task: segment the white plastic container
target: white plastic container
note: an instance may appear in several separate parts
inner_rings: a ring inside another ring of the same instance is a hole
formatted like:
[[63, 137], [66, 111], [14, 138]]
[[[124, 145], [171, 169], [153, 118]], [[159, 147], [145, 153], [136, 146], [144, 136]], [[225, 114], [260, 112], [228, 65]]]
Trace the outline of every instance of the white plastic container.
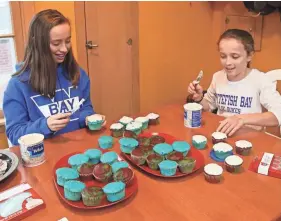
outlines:
[[201, 127], [202, 113], [202, 109], [203, 109], [202, 105], [201, 105], [197, 103], [188, 103], [183, 106], [184, 108], [184, 125], [189, 128], [196, 128]]
[[20, 144], [20, 150], [22, 158], [22, 162], [24, 166], [29, 167], [33, 167], [41, 164], [45, 162], [44, 142], [44, 135], [38, 133], [34, 133], [32, 134], [28, 134], [23, 136], [18, 139], [18, 143]]

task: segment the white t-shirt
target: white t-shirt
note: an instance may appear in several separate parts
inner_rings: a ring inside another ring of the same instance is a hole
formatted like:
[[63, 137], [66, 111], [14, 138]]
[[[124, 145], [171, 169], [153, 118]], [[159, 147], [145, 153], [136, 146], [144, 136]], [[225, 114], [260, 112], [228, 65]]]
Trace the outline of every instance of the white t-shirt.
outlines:
[[281, 124], [281, 97], [279, 93], [276, 89], [276, 85], [262, 72], [256, 69], [252, 69], [248, 75], [243, 79], [239, 81], [234, 82], [228, 81], [226, 73], [223, 70], [216, 72], [213, 76], [212, 82], [205, 95], [204, 98], [209, 104], [210, 108], [213, 110], [218, 108], [218, 115], [222, 116], [227, 117], [239, 114], [262, 113], [262, 105], [269, 111], [273, 113], [277, 118], [280, 126]]

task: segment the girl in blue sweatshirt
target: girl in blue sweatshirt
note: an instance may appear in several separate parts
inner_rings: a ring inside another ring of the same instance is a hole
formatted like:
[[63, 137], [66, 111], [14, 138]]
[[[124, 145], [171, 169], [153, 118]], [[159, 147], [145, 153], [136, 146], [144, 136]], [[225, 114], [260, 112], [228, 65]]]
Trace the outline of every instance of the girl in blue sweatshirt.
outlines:
[[6, 120], [6, 132], [9, 139], [14, 145], [18, 145], [18, 140], [21, 136], [32, 133], [41, 133], [47, 138], [56, 135], [76, 130], [85, 127], [87, 123], [86, 117], [95, 114], [90, 98], [90, 82], [87, 75], [78, 65], [73, 55], [71, 44], [71, 30], [69, 20], [56, 10], [52, 10], [48, 9], [40, 12], [35, 16], [31, 22], [29, 30], [29, 35], [24, 57], [24, 62], [19, 66], [17, 71], [10, 80], [4, 95], [3, 109]]

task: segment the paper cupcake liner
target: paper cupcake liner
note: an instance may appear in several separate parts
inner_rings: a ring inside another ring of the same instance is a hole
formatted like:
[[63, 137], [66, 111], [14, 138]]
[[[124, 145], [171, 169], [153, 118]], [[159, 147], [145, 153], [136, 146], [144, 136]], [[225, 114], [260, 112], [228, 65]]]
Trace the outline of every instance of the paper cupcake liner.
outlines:
[[230, 165], [225, 162], [224, 165], [225, 163], [225, 167], [228, 172], [233, 173], [239, 173], [240, 172], [241, 166], [243, 164], [237, 165]]
[[146, 156], [145, 155], [143, 156], [135, 156], [132, 154], [131, 153], [131, 157], [135, 164], [136, 163], [138, 165], [144, 165], [146, 162]]
[[215, 151], [214, 149], [214, 153], [216, 157], [222, 160], [224, 160], [224, 159], [232, 154], [232, 151], [225, 152], [219, 151]]
[[251, 152], [252, 147], [242, 148], [236, 146], [236, 152], [237, 154], [245, 156], [250, 155], [250, 150]]
[[111, 129], [111, 135], [116, 138], [122, 137], [124, 132], [124, 129], [114, 130], [116, 129]]
[[205, 172], [204, 171], [205, 180], [209, 182], [210, 183], [219, 183], [221, 180], [221, 175], [210, 175]]
[[160, 122], [159, 117], [155, 119], [149, 119], [149, 120], [148, 124], [151, 125], [158, 125]]
[[181, 172], [181, 173], [188, 174], [192, 172], [196, 164], [196, 159], [194, 162], [190, 162], [185, 164], [179, 164], [179, 168]]
[[120, 146], [120, 148], [122, 152], [127, 154], [131, 154], [131, 152], [137, 147], [130, 147], [124, 146]]
[[99, 142], [99, 147], [102, 149], [107, 149], [112, 148], [113, 144], [113, 142], [103, 143], [104, 142]]
[[102, 125], [104, 121], [93, 122], [89, 122], [88, 120], [88, 126], [90, 130], [100, 130], [102, 127]]
[[207, 141], [199, 142], [195, 142], [197, 141], [192, 140], [192, 145], [197, 149], [204, 149], [206, 147]]
[[84, 205], [87, 206], [96, 206], [100, 205], [102, 201], [105, 196], [105, 194], [104, 194], [97, 196], [91, 196], [83, 194], [83, 191], [82, 193], [82, 200]]
[[100, 157], [99, 156], [95, 158], [90, 158], [89, 163], [96, 164], [98, 164], [100, 161]]
[[175, 175], [177, 167], [171, 168], [161, 168], [160, 166], [160, 171], [162, 175], [167, 176], [171, 176]]
[[125, 188], [120, 191], [115, 193], [106, 194], [107, 198], [107, 199], [109, 202], [113, 202], [118, 201], [124, 198], [125, 196]]
[[140, 129], [144, 130], [148, 128], [148, 125], [149, 121], [142, 123], [142, 128]]
[[64, 194], [65, 198], [71, 201], [79, 201], [81, 198], [81, 192], [73, 192], [65, 188], [64, 189]]
[[215, 144], [219, 143], [220, 142], [226, 142], [226, 138], [222, 139], [216, 139], [212, 137], [212, 143]]

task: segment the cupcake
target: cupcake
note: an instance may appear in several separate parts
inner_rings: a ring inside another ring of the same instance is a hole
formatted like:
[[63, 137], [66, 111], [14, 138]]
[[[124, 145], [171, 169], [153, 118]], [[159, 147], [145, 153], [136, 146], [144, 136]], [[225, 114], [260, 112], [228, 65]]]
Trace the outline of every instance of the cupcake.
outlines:
[[138, 150], [139, 149], [141, 149], [143, 152], [145, 156], [146, 157], [151, 154], [154, 153], [153, 148], [153, 146], [152, 145], [146, 146], [141, 146], [143, 145], [139, 146]]
[[241, 166], [243, 162], [243, 159], [241, 157], [234, 155], [230, 155], [232, 156], [228, 156], [225, 160], [225, 166], [227, 171], [233, 173], [238, 173], [240, 170]]
[[127, 117], [128, 116], [124, 116], [118, 121], [125, 126], [133, 121], [133, 118]]
[[151, 154], [147, 156], [147, 160], [146, 161], [150, 169], [151, 168], [152, 170], [156, 170], [160, 167], [157, 165], [160, 165], [158, 164], [164, 160], [164, 157], [160, 155], [154, 153], [152, 154]]
[[160, 163], [159, 164], [160, 171], [162, 175], [167, 176], [171, 176], [175, 175], [178, 164], [174, 161], [169, 160], [165, 160]]
[[172, 152], [168, 154], [167, 153], [166, 159], [169, 160], [178, 162], [179, 161], [183, 159], [184, 157], [183, 153], [174, 151]]
[[112, 164], [118, 160], [118, 154], [117, 156], [116, 152], [110, 151], [112, 152], [107, 152], [102, 155], [100, 161], [103, 163], [112, 165]]
[[221, 179], [223, 171], [223, 168], [220, 166], [214, 163], [209, 163], [211, 164], [207, 164], [204, 168], [204, 174], [206, 181], [207, 181], [211, 183], [219, 183]]
[[132, 131], [125, 130], [123, 134], [123, 137], [132, 138], [137, 139], [138, 136]]
[[65, 182], [70, 181], [68, 180], [73, 180], [78, 179], [79, 175], [77, 171], [77, 170], [71, 168], [65, 167], [63, 168], [58, 168], [56, 171], [57, 181], [58, 185], [63, 186], [64, 186]]
[[111, 125], [110, 128], [112, 136], [118, 138], [118, 137], [122, 137], [124, 132], [124, 130], [125, 128], [123, 124], [119, 123], [115, 123]]
[[131, 153], [131, 158], [133, 162], [137, 165], [143, 165], [145, 164], [147, 155], [146, 154], [144, 150], [140, 148], [138, 148], [134, 149]]
[[192, 137], [192, 145], [197, 149], [204, 149], [207, 143], [207, 138], [205, 136], [201, 135], [195, 135], [193, 136]]
[[153, 148], [154, 152], [155, 152], [160, 155], [163, 156], [165, 156], [173, 151], [173, 147], [169, 144], [165, 143], [159, 143], [161, 144], [156, 144]]
[[95, 165], [91, 163], [85, 163], [81, 165], [80, 165], [77, 170], [78, 170], [79, 176], [82, 181], [91, 180], [93, 179], [93, 172]]
[[150, 144], [150, 138], [146, 137], [138, 137], [137, 140], [139, 144], [139, 146], [149, 146]]
[[107, 197], [107, 199], [109, 202], [113, 202], [118, 201], [124, 198], [125, 196], [125, 184], [122, 182], [112, 182], [103, 187], [103, 190]]
[[137, 117], [134, 121], [136, 122], [140, 122], [142, 125], [142, 130], [144, 130], [148, 128], [148, 124], [149, 120], [147, 117]]
[[117, 173], [115, 172], [122, 168], [128, 168], [129, 166], [129, 164], [125, 161], [116, 161], [118, 162], [114, 162], [111, 167], [112, 167], [112, 168], [113, 173]]
[[110, 165], [109, 164], [101, 163], [99, 164], [97, 164], [94, 168], [93, 173], [93, 177], [94, 175], [95, 179], [101, 182], [110, 182], [108, 181], [112, 180], [112, 169]]
[[83, 154], [76, 154], [72, 156], [68, 159], [68, 163], [72, 168], [77, 170], [78, 167], [83, 164], [88, 162], [89, 161], [89, 157], [87, 155]]
[[153, 113], [151, 113], [146, 116], [149, 120], [149, 125], [156, 125], [160, 123], [159, 116], [160, 115]]
[[185, 156], [187, 155], [190, 149], [190, 145], [187, 142], [183, 141], [176, 141], [174, 142], [173, 142], [172, 146], [174, 150], [181, 153]]
[[213, 145], [213, 148], [215, 156], [220, 159], [223, 160], [228, 156], [232, 154], [232, 150], [233, 150], [232, 146], [226, 143], [220, 142], [221, 143], [217, 143]]
[[119, 140], [120, 146], [120, 148], [123, 153], [130, 154], [132, 151], [133, 150], [138, 146], [138, 141], [136, 139], [130, 138], [124, 137], [126, 138], [122, 138]]
[[111, 136], [101, 136], [98, 140], [100, 148], [103, 149], [107, 149], [112, 147], [113, 143], [113, 137]]
[[139, 135], [141, 133], [142, 129], [142, 123], [133, 121], [133, 122], [130, 123], [126, 125], [126, 131], [130, 131], [136, 133], [134, 134]]
[[82, 200], [84, 205], [87, 206], [96, 206], [100, 205], [102, 201], [105, 196], [105, 195], [102, 188], [93, 186], [92, 187], [88, 187], [84, 189], [83, 190], [81, 194], [82, 194]]
[[126, 184], [126, 186], [129, 186], [131, 183], [133, 179], [134, 175], [133, 170], [129, 168], [123, 168], [119, 169], [115, 174], [114, 172], [113, 178], [115, 182], [120, 181]]
[[179, 168], [182, 174], [183, 173], [188, 174], [192, 172], [195, 166], [196, 162], [196, 160], [194, 159], [189, 157], [185, 157], [183, 160], [181, 160], [178, 162]]
[[221, 142], [225, 142], [227, 138], [227, 135], [225, 133], [219, 132], [214, 132], [212, 135], [212, 140], [213, 144], [215, 144]]
[[69, 200], [72, 201], [79, 201], [81, 198], [81, 194], [82, 190], [86, 187], [85, 184], [79, 181], [74, 180], [70, 180], [70, 181], [65, 182], [64, 187], [64, 197]]
[[90, 149], [86, 150], [84, 154], [88, 156], [89, 158], [89, 163], [95, 164], [99, 163], [101, 155], [102, 155], [102, 152], [98, 149]]
[[250, 141], [242, 140], [238, 140], [240, 141], [236, 141], [235, 144], [236, 149], [236, 153], [242, 155], [249, 155], [252, 147], [252, 143], [248, 142]]
[[104, 120], [102, 116], [98, 114], [93, 114], [95, 115], [88, 116], [87, 119], [88, 126], [90, 130], [100, 130], [102, 127], [103, 122], [104, 124]]
[[158, 144], [163, 143], [165, 142], [165, 138], [161, 136], [157, 135], [152, 135], [151, 139], [150, 140], [150, 144], [154, 146], [154, 145]]

